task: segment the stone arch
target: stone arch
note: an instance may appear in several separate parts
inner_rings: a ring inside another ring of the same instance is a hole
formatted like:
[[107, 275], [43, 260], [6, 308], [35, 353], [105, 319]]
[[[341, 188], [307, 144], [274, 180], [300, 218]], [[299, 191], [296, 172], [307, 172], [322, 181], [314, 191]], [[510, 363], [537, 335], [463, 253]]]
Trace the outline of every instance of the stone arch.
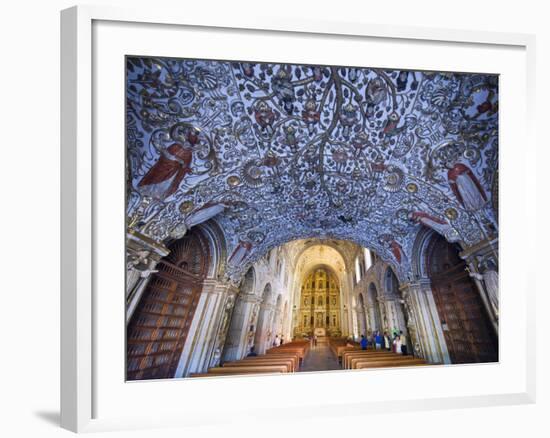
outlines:
[[384, 272], [384, 294], [391, 297], [399, 295], [399, 283], [397, 278], [395, 274], [389, 265]]
[[323, 263], [316, 263], [304, 270], [305, 274], [301, 278], [301, 282], [298, 286], [298, 290], [296, 303], [298, 307], [297, 312], [297, 323], [293, 330], [298, 337], [304, 335], [311, 336], [315, 333], [320, 336], [324, 334], [332, 336], [340, 336], [342, 331], [342, 280], [334, 268]]
[[203, 230], [197, 227], [181, 238], [171, 243], [168, 248], [170, 252], [167, 256], [160, 260], [156, 267], [157, 272], [152, 276], [127, 326], [127, 380], [171, 378], [175, 375], [180, 357], [184, 347], [204, 283], [212, 264], [209, 241]]
[[426, 279], [430, 276], [428, 274], [427, 255], [429, 251], [429, 246], [434, 244], [436, 240], [441, 239], [445, 240], [445, 238], [433, 230], [425, 226], [421, 226], [416, 236], [412, 250], [411, 269], [415, 280], [416, 279]]
[[201, 230], [207, 241], [209, 246], [209, 250], [211, 261], [207, 274], [207, 277], [212, 278], [221, 278], [225, 272], [225, 262], [227, 255], [227, 250], [226, 246], [225, 235], [216, 221], [210, 220], [196, 227]]
[[498, 338], [491, 324], [490, 318], [475, 284], [466, 269], [466, 262], [459, 256], [460, 249], [459, 245], [447, 242], [440, 234], [434, 234], [426, 246], [424, 262], [431, 282], [431, 288], [451, 361], [453, 363], [493, 362], [498, 361]]
[[395, 274], [389, 265], [384, 272], [383, 282], [384, 286], [384, 300], [386, 320], [386, 325], [383, 329], [389, 330], [393, 334], [403, 331], [406, 335], [407, 331], [407, 317], [399, 289], [399, 282]]
[[254, 267], [250, 267], [243, 278], [239, 292], [239, 294], [246, 295], [251, 295], [254, 293], [256, 278], [256, 272]]

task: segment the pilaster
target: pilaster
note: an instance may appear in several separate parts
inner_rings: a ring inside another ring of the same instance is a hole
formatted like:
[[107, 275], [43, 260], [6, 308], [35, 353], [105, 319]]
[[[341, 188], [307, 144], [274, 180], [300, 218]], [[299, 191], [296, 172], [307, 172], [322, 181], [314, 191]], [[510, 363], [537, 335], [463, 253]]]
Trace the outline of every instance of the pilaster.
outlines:
[[450, 363], [450, 359], [447, 348], [439, 317], [433, 296], [429, 279], [420, 279], [420, 280], [402, 285], [401, 288], [405, 303], [405, 309], [408, 315], [409, 332], [412, 342], [412, 347], [415, 355], [422, 357], [433, 363]]

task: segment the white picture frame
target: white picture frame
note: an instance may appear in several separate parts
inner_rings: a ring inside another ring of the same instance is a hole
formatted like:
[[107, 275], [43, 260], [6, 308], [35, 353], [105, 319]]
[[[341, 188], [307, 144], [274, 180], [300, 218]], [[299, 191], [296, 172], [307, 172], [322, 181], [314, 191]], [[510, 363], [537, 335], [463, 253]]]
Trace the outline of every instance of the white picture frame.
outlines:
[[[147, 29], [151, 32], [172, 32], [179, 28], [195, 31], [219, 33], [233, 30], [258, 36], [268, 33], [273, 37], [348, 38], [363, 41], [444, 47], [449, 43], [466, 51], [481, 48], [513, 53], [525, 62], [515, 65], [525, 82], [509, 83], [505, 87], [516, 87], [520, 102], [513, 115], [526, 122], [510, 128], [510, 135], [520, 136], [525, 154], [534, 157], [537, 150], [530, 125], [534, 117], [534, 68], [535, 38], [531, 35], [380, 25], [360, 22], [324, 22], [293, 17], [259, 17], [242, 14], [219, 16], [214, 12], [207, 17], [191, 15], [186, 11], [140, 10], [93, 6], [80, 6], [61, 11], [62, 152], [61, 170], [61, 427], [77, 432], [202, 424], [207, 418], [202, 399], [197, 399], [195, 415], [183, 415], [176, 410], [166, 413], [160, 407], [155, 411], [150, 407], [144, 413], [103, 408], [105, 367], [116, 366], [103, 363], [105, 355], [98, 354], [105, 338], [98, 326], [98, 319], [105, 317], [103, 300], [97, 300], [98, 286], [112, 278], [101, 278], [101, 240], [122, 232], [124, 222], [113, 224], [110, 231], [99, 225], [102, 221], [97, 213], [110, 205], [101, 195], [106, 177], [115, 185], [124, 178], [111, 177], [118, 168], [106, 169], [95, 151], [96, 143], [102, 134], [95, 124], [103, 115], [98, 114], [96, 88], [102, 72], [94, 62], [105, 46], [95, 26], [102, 23]], [[322, 416], [331, 415], [360, 415], [366, 411], [373, 412], [419, 409], [433, 409], [528, 403], [535, 400], [535, 338], [527, 334], [535, 332], [534, 280], [522, 284], [519, 306], [510, 307], [519, 328], [515, 342], [524, 342], [525, 349], [517, 349], [522, 362], [508, 374], [512, 383], [502, 391], [468, 392], [415, 397], [414, 387], [400, 398], [366, 398], [361, 395], [350, 397], [348, 403], [324, 404], [312, 397], [299, 405], [301, 414]], [[276, 386], [285, 387], [285, 381], [266, 377], [250, 377], [188, 382], [188, 390], [212, 391], [214, 387], [232, 392], [239, 384], [245, 388], [261, 384], [270, 385], [277, 399]], [[504, 147], [502, 171], [503, 202], [509, 196], [521, 196], [534, 204], [535, 175], [519, 169], [523, 182], [516, 187], [510, 182], [509, 161]], [[534, 211], [525, 209], [503, 224], [503, 252], [534, 248], [534, 233], [521, 242], [510, 237], [508, 249], [506, 243], [506, 226], [510, 230], [520, 221], [535, 230]], [[177, 397], [179, 382], [126, 384], [132, 396], [148, 390], [149, 396], [166, 391], [168, 397]], [[213, 406], [209, 416], [223, 422], [236, 415], [261, 417], [267, 411], [236, 403], [234, 409], [224, 413], [220, 407]], [[336, 385], [345, 381], [348, 388], [360, 377], [358, 373], [337, 374], [329, 380]], [[328, 373], [318, 376], [289, 376], [295, 385], [313, 385], [316, 378], [330, 379]], [[416, 374], [420, 381], [427, 378], [426, 373], [434, 373], [445, 379], [447, 368], [427, 369]], [[296, 404], [278, 408], [289, 418], [296, 418]], [[118, 327], [124, 324], [124, 314], [113, 312], [113, 318], [122, 318], [118, 323], [112, 323], [119, 339]], [[483, 364], [459, 368], [466, 373], [475, 368], [483, 371]], [[158, 50], [159, 45], [152, 41], [143, 54]], [[528, 276], [530, 267], [521, 264], [517, 269]], [[113, 392], [113, 404], [123, 405]], [[374, 375], [382, 376], [389, 371], [373, 371]], [[506, 320], [506, 299], [504, 299], [503, 320]], [[505, 325], [500, 335], [510, 333]], [[511, 102], [504, 97], [502, 107]], [[239, 58], [228, 53], [226, 59]], [[514, 279], [504, 276], [503, 283]], [[278, 54], [272, 54], [267, 61], [276, 58]], [[115, 144], [122, 152], [124, 144]], [[394, 371], [396, 380], [402, 371]], [[448, 70], [455, 70], [457, 66], [449, 65]], [[103, 180], [98, 187], [99, 173]], [[266, 409], [271, 409], [266, 398]], [[120, 290], [120, 302], [124, 293]]]

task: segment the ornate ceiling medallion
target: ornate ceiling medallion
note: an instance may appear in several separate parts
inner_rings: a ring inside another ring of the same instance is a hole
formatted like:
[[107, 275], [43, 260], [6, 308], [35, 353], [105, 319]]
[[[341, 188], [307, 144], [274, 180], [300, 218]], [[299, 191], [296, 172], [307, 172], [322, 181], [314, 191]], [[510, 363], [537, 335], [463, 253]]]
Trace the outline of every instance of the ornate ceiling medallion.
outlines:
[[264, 181], [263, 179], [264, 175], [262, 168], [258, 165], [256, 160], [251, 160], [243, 165], [242, 176], [244, 181], [247, 186], [253, 188], [257, 188], [263, 185]]
[[227, 184], [231, 187], [236, 187], [240, 185], [241, 181], [239, 177], [235, 175], [232, 175], [227, 178]]
[[456, 209], [452, 208], [448, 208], [445, 210], [445, 214], [448, 219], [453, 220], [457, 219], [458, 217], [458, 213]]
[[384, 183], [383, 190], [390, 192], [396, 192], [402, 188], [404, 181], [404, 174], [403, 170], [398, 167], [390, 164], [387, 168], [386, 173], [384, 177]]
[[179, 207], [180, 212], [184, 214], [188, 213], [193, 209], [194, 205], [194, 204], [192, 201], [188, 200], [183, 202], [182, 202]]

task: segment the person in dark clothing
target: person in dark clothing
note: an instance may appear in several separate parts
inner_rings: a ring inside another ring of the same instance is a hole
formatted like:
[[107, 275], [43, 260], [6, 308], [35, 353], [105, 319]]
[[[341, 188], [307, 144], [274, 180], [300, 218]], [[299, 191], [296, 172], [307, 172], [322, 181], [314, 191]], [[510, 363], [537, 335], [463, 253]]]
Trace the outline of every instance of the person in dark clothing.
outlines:
[[403, 331], [400, 331], [400, 335], [401, 351], [403, 355], [407, 355], [408, 354], [407, 345], [407, 341], [406, 337], [403, 333]]
[[364, 335], [361, 335], [361, 339], [360, 344], [362, 350], [366, 350], [367, 348], [367, 340]]
[[391, 351], [391, 341], [389, 336], [387, 332], [385, 330], [384, 335], [384, 347], [387, 351]]
[[257, 355], [256, 351], [255, 353], [255, 348], [256, 347], [252, 346], [248, 355], [246, 356], [249, 357], [256, 357]]

